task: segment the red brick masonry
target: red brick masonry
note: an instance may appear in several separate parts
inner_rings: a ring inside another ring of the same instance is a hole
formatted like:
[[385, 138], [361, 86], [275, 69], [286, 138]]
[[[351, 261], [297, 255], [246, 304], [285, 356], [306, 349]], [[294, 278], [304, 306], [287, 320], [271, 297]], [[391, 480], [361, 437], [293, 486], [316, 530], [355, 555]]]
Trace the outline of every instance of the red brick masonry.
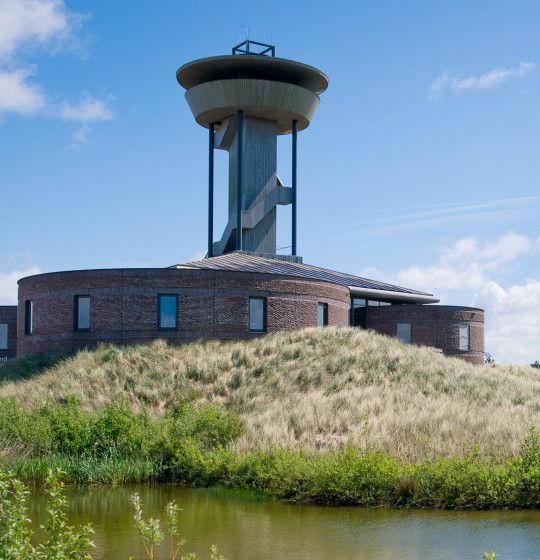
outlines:
[[[369, 307], [368, 312], [368, 327], [384, 334], [396, 336], [397, 323], [410, 323], [412, 343], [441, 349], [445, 355], [461, 357], [473, 363], [480, 364], [484, 363], [484, 310], [469, 307], [434, 305], [402, 305], [396, 306]], [[470, 351], [459, 350], [459, 324], [468, 324], [470, 329]]]
[[17, 328], [17, 306], [0, 306], [0, 324], [8, 324], [8, 349], [0, 349], [0, 364], [16, 356]]
[[[17, 356], [25, 356], [72, 351], [106, 342], [124, 344], [144, 342], [162, 338], [175, 343], [203, 339], [237, 339], [261, 336], [248, 330], [249, 296], [267, 297], [267, 332], [294, 330], [317, 325], [317, 302], [328, 303], [328, 321], [330, 325], [345, 326], [349, 324], [350, 293], [347, 287], [328, 282], [251, 272], [159, 268], [155, 269], [128, 269], [92, 270], [51, 273], [28, 277], [19, 281]], [[483, 363], [483, 311], [471, 308], [429, 305], [369, 307], [368, 327], [384, 334], [395, 336], [397, 322], [411, 322], [413, 344], [435, 346], [450, 355], [457, 355], [475, 363]], [[158, 328], [158, 294], [178, 294], [178, 330], [161, 332]], [[89, 295], [91, 299], [91, 332], [76, 332], [74, 326], [74, 301], [76, 295]], [[459, 326], [463, 322], [471, 325], [471, 351], [459, 351]], [[24, 318], [26, 300], [34, 301], [34, 329], [32, 335], [25, 335]]]
[[[267, 297], [267, 332], [299, 329], [317, 324], [317, 302], [328, 303], [329, 325], [348, 325], [349, 304], [349, 291], [345, 286], [266, 274], [223, 271], [172, 269], [117, 269], [64, 272], [38, 275], [22, 279], [19, 283], [19, 301], [18, 356], [74, 351], [104, 341], [123, 344], [142, 342], [160, 338], [175, 342], [214, 338], [223, 339], [251, 338], [261, 334], [248, 331], [248, 308], [250, 296]], [[178, 294], [178, 331], [158, 331], [158, 295], [160, 294]], [[74, 299], [76, 295], [91, 295], [91, 332], [78, 332], [74, 331]], [[24, 317], [25, 301], [31, 299], [34, 303], [34, 330], [31, 336], [24, 335]]]

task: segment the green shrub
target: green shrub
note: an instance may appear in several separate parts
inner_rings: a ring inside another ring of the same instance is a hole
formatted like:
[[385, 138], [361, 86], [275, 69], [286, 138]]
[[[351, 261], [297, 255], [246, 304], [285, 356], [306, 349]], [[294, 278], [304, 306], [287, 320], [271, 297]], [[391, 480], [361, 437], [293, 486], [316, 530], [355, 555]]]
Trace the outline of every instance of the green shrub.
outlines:
[[41, 560], [64, 560], [68, 559], [91, 560], [90, 550], [94, 546], [91, 540], [92, 528], [88, 525], [77, 528], [71, 526], [68, 522], [66, 511], [68, 505], [65, 496], [63, 484], [60, 479], [61, 472], [48, 471], [45, 486], [45, 491], [49, 498], [47, 507], [48, 517], [44, 526], [45, 534], [41, 543], [36, 546], [31, 542], [32, 532], [28, 515], [28, 491], [21, 482], [14, 478], [13, 473], [9, 472], [0, 472], [0, 557], [4, 560], [20, 560], [24, 559]]
[[75, 454], [89, 451], [92, 446], [93, 426], [94, 420], [91, 415], [83, 409], [79, 399], [70, 396], [65, 404], [57, 405], [46, 404], [39, 408], [36, 415], [48, 424], [51, 440], [49, 451]]
[[351, 445], [342, 450], [313, 453], [277, 448], [240, 453], [232, 451], [230, 445], [244, 433], [246, 427], [237, 416], [215, 405], [182, 404], [157, 418], [145, 408], [136, 413], [124, 399], [116, 400], [96, 411], [86, 410], [77, 399], [70, 398], [61, 404], [45, 404], [26, 411], [14, 399], [0, 399], [0, 439], [4, 447], [13, 445], [13, 453], [2, 452], [1, 461], [25, 480], [43, 480], [50, 467], [61, 468], [69, 481], [117, 484], [134, 481], [175, 481], [194, 486], [220, 485], [263, 492], [284, 500], [325, 504], [374, 506], [379, 505], [448, 508], [465, 508], [540, 507], [540, 435], [532, 428], [519, 455], [508, 459], [483, 457], [477, 449], [459, 458], [437, 458], [413, 463], [397, 459], [386, 452], [371, 449], [361, 450]]

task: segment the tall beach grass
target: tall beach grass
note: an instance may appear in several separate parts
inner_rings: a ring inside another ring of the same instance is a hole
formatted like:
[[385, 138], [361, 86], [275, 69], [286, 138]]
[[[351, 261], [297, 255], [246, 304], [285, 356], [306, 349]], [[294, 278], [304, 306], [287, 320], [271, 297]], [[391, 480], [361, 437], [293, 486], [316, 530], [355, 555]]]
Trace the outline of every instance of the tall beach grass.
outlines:
[[216, 403], [239, 415], [247, 425], [246, 433], [234, 444], [237, 453], [276, 447], [307, 452], [344, 449], [349, 443], [360, 449], [377, 448], [399, 459], [414, 461], [437, 457], [461, 457], [476, 449], [487, 457], [510, 457], [518, 454], [531, 426], [540, 427], [540, 370], [528, 367], [505, 365], [473, 366], [461, 360], [444, 357], [430, 349], [410, 346], [373, 332], [347, 328], [325, 328], [275, 334], [249, 341], [233, 342], [203, 342], [174, 346], [158, 341], [149, 345], [119, 347], [106, 345], [68, 357], [36, 362], [32, 374], [32, 360], [17, 359], [0, 369], [0, 397], [13, 396], [26, 407], [46, 401], [63, 403], [71, 395], [76, 395], [87, 409], [99, 409], [122, 394], [135, 410], [148, 406], [156, 416], [184, 402]]

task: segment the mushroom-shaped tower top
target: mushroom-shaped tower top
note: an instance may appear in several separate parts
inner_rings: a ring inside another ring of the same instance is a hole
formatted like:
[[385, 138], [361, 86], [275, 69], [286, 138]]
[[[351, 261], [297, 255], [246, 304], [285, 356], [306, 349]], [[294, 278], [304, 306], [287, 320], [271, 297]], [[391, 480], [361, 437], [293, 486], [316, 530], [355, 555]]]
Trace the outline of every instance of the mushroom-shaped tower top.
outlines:
[[311, 66], [295, 61], [243, 51], [245, 53], [205, 58], [190, 62], [180, 67], [176, 74], [178, 83], [186, 89], [186, 98], [196, 120], [201, 126], [208, 127], [212, 124], [219, 123], [240, 110], [244, 111], [245, 116], [263, 119], [276, 122], [278, 135], [291, 132], [291, 122], [297, 120], [299, 130], [305, 129], [309, 124], [319, 104], [319, 95], [328, 88], [328, 78], [323, 72]]
[[319, 94], [325, 91], [328, 86], [328, 77], [321, 71], [309, 65], [296, 61], [262, 55], [243, 56], [239, 55], [222, 55], [195, 60], [180, 67], [176, 74], [177, 80], [182, 87], [188, 89], [205, 82], [226, 79], [236, 79], [241, 78], [264, 79], [293, 84], [308, 89], [314, 93]]

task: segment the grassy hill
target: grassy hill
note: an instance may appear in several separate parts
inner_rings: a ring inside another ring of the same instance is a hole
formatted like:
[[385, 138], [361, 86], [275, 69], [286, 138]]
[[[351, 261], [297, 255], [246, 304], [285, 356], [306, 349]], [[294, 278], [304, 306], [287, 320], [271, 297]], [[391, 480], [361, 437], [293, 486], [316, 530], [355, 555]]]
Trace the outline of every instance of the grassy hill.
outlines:
[[531, 425], [540, 428], [540, 370], [527, 367], [494, 365], [477, 367], [459, 360], [444, 357], [429, 349], [405, 345], [393, 339], [364, 330], [327, 328], [275, 334], [249, 341], [237, 342], [206, 342], [172, 347], [160, 341], [147, 345], [125, 347], [103, 346], [93, 351], [83, 351], [71, 357], [50, 359], [18, 359], [0, 368], [0, 397], [15, 396], [26, 407], [45, 401], [61, 402], [71, 395], [77, 395], [86, 407], [96, 409], [120, 395], [125, 395], [135, 409], [148, 404], [158, 414], [174, 403], [192, 400], [217, 403], [238, 414], [246, 423], [248, 432], [234, 444], [239, 451], [278, 446], [312, 451], [340, 448], [351, 442], [360, 447], [375, 446], [396, 457], [415, 461], [431, 456], [459, 456], [478, 444], [483, 455], [517, 455]]

